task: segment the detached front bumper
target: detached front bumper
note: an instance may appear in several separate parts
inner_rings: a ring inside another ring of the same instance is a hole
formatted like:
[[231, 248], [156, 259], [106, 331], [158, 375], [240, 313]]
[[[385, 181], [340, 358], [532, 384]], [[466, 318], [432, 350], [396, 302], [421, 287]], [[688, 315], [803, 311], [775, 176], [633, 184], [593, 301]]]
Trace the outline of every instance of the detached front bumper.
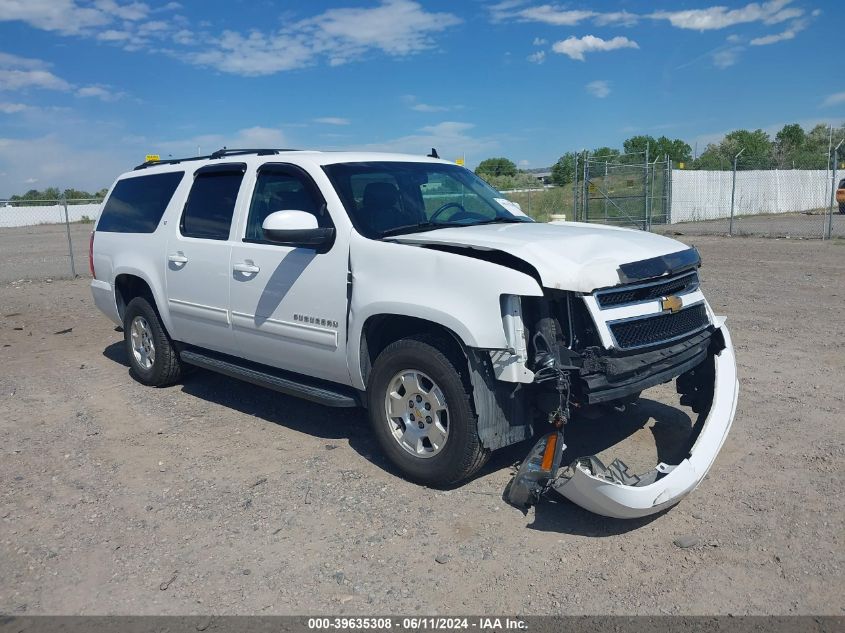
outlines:
[[[698, 486], [713, 464], [727, 436], [735, 415], [738, 393], [738, 384], [734, 351], [729, 333], [722, 318], [715, 324], [724, 341], [724, 348], [713, 355], [712, 402], [699, 434], [686, 458], [676, 465], [660, 463], [649, 473], [632, 477], [615, 462], [607, 468], [592, 456], [578, 459], [567, 468], [553, 470], [558, 476], [544, 481], [536, 469], [532, 472], [530, 460], [526, 460], [511, 485], [511, 497], [520, 503], [536, 498], [540, 491], [552, 488], [571, 501], [592, 512], [613, 518], [636, 518], [656, 513], [677, 503]], [[545, 445], [545, 437], [537, 443]]]

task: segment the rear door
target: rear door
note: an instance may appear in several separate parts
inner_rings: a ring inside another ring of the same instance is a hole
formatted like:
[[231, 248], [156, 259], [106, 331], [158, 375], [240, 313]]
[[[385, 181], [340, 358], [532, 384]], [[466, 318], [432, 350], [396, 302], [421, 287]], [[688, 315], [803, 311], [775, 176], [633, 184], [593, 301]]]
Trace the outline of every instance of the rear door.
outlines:
[[168, 305], [171, 317], [172, 336], [179, 341], [230, 354], [236, 354], [237, 350], [229, 316], [229, 291], [232, 222], [246, 167], [245, 163], [226, 163], [206, 166], [197, 171], [177, 228], [169, 237], [166, 253], [166, 274]]
[[263, 364], [349, 385], [349, 374], [346, 359], [346, 324], [348, 261], [348, 235], [336, 235], [334, 243], [322, 251], [313, 248], [281, 245], [266, 240], [262, 228], [263, 221], [272, 211], [297, 210], [314, 214], [320, 227], [334, 227], [322, 193], [307, 172], [294, 164], [270, 163], [259, 168], [245, 221], [232, 247], [230, 275], [232, 322], [240, 356]]

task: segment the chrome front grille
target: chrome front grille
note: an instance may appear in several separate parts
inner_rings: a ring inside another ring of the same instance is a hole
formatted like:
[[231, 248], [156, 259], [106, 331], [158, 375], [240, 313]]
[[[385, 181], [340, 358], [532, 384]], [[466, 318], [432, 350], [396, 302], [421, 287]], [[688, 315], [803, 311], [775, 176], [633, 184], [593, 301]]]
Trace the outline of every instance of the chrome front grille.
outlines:
[[692, 271], [669, 279], [639, 284], [631, 284], [596, 292], [595, 296], [599, 306], [603, 309], [658, 299], [670, 295], [680, 295], [695, 291], [699, 288], [699, 279], [697, 271]]
[[653, 347], [674, 342], [702, 331], [710, 325], [710, 313], [700, 289], [698, 271], [687, 269], [677, 273], [598, 290], [585, 299], [604, 344], [622, 350], [629, 350]]

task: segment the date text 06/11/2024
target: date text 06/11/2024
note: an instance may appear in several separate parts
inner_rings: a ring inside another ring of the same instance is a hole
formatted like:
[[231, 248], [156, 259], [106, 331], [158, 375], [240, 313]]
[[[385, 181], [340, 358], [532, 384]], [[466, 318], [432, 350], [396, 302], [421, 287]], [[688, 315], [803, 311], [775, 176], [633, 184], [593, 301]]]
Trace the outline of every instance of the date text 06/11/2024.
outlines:
[[403, 618], [379, 617], [317, 617], [309, 618], [307, 623], [308, 629], [315, 630], [389, 630], [393, 629], [400, 630], [475, 630], [493, 633], [509, 630], [514, 631], [527, 630], [527, 623], [519, 618], [481, 617], [476, 618], [458, 617], [407, 617]]

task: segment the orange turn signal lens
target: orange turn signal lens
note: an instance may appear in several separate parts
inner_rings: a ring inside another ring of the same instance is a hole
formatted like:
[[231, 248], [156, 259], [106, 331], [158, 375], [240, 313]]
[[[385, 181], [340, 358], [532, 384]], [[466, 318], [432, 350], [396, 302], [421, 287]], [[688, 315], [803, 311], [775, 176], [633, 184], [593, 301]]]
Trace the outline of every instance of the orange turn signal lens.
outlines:
[[541, 464], [541, 468], [543, 471], [550, 472], [553, 466], [556, 449], [558, 435], [557, 433], [553, 433], [548, 436]]

